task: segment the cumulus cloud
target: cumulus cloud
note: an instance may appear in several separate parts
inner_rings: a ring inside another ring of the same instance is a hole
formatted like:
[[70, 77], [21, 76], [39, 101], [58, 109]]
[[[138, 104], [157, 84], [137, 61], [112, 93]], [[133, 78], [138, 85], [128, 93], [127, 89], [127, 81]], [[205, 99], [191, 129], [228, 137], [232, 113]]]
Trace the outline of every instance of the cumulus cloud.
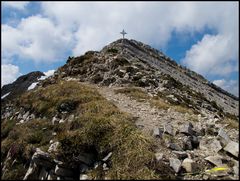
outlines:
[[42, 62], [55, 62], [59, 60], [68, 49], [71, 45], [70, 44], [71, 39], [71, 34], [62, 31], [56, 27], [52, 21], [39, 15], [35, 15], [37, 16], [32, 16], [21, 20], [20, 24], [15, 28], [5, 24], [2, 27], [2, 40], [3, 54], [3, 58], [10, 59], [14, 56], [17, 56], [21, 58], [27, 59], [31, 59], [37, 63]]
[[205, 35], [201, 41], [191, 47], [191, 49], [186, 52], [186, 57], [182, 60], [183, 64], [185, 64], [193, 70], [204, 75], [227, 75], [235, 71], [238, 71], [236, 70], [237, 64], [237, 53], [234, 47], [232, 46], [235, 45], [231, 42], [235, 41], [231, 39], [231, 37], [223, 35]]
[[239, 97], [239, 82], [235, 80], [230, 80], [220, 79], [218, 80], [214, 80], [213, 83], [218, 86], [227, 91]]
[[16, 80], [17, 77], [21, 75], [19, 71], [19, 67], [11, 64], [4, 64], [2, 65], [1, 66], [1, 88], [4, 85], [11, 83]]
[[3, 7], [4, 6], [20, 10], [24, 10], [26, 6], [27, 6], [29, 2], [25, 1], [4, 1], [3, 3]]

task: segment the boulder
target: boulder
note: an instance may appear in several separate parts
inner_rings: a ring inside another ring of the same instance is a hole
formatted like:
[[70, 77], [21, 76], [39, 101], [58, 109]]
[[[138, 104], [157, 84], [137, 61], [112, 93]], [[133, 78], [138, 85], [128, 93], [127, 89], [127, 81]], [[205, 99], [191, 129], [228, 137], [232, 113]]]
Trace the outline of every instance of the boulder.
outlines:
[[218, 132], [218, 138], [220, 138], [221, 143], [226, 146], [227, 144], [228, 143], [232, 140], [230, 138], [224, 130], [223, 128], [220, 128]]
[[202, 150], [217, 152], [222, 149], [222, 147], [219, 141], [215, 139], [202, 139], [201, 141], [200, 139], [199, 148]]
[[180, 133], [183, 133], [187, 135], [193, 135], [194, 133], [193, 128], [192, 130], [193, 126], [192, 123], [188, 122], [188, 123], [181, 126], [179, 130]]
[[72, 177], [74, 173], [73, 172], [73, 171], [67, 168], [63, 168], [58, 166], [59, 165], [56, 165], [55, 170], [55, 174], [59, 176], [68, 177]]
[[239, 155], [239, 143], [232, 141], [230, 141], [224, 148], [224, 150], [228, 152], [229, 153], [230, 153], [236, 157], [240, 156]]
[[164, 133], [170, 134], [170, 135], [174, 136], [174, 131], [172, 125], [168, 124], [165, 124], [164, 127]]
[[51, 158], [50, 154], [47, 153], [42, 151], [38, 148], [37, 148], [35, 153], [34, 153], [32, 157], [32, 161], [38, 165], [43, 166], [47, 168], [53, 168], [55, 164], [54, 163], [52, 157]]
[[180, 170], [181, 166], [181, 161], [179, 159], [171, 158], [169, 160], [170, 164], [170, 168], [171, 166], [177, 174]]
[[182, 163], [182, 167], [186, 170], [186, 172], [190, 173], [194, 173], [196, 170], [196, 164], [192, 159], [186, 158], [185, 158]]
[[216, 156], [209, 156], [205, 158], [204, 159], [217, 166], [222, 166], [223, 165], [222, 162], [223, 157], [219, 155], [214, 155]]
[[162, 134], [163, 134], [161, 130], [159, 128], [155, 127], [153, 130], [153, 136], [158, 138], [162, 138]]

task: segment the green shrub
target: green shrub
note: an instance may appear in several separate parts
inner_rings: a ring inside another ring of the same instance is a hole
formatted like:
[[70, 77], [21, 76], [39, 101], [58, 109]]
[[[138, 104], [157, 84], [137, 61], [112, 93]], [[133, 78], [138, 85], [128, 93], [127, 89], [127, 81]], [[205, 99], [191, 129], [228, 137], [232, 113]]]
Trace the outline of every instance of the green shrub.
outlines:
[[106, 51], [109, 53], [115, 53], [113, 54], [118, 53], [118, 50], [114, 48], [111, 48]]

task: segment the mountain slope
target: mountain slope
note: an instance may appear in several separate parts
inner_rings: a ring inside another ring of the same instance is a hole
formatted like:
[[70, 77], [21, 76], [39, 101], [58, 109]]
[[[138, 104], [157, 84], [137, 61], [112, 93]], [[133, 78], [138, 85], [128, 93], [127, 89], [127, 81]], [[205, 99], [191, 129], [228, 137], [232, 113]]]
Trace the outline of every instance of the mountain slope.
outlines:
[[[156, 94], [160, 92], [166, 97], [170, 95], [177, 96], [179, 102], [185, 104], [189, 107], [192, 107], [197, 110], [203, 108], [210, 109], [214, 112], [224, 113], [239, 116], [238, 108], [239, 108], [238, 98], [225, 91], [211, 83], [195, 72], [183, 68], [174, 61], [164, 55], [160, 52], [140, 42], [134, 40], [120, 39], [103, 48], [100, 52], [94, 52], [92, 51], [88, 52], [83, 56], [73, 58], [68, 60], [67, 64], [58, 69], [57, 73], [61, 77], [76, 77], [83, 81], [89, 81], [103, 85], [115, 85], [130, 84], [146, 88]], [[190, 101], [192, 103], [187, 105]]]
[[[92, 179], [188, 179], [238, 179], [239, 137], [238, 98], [209, 83], [201, 76], [180, 66], [175, 62], [158, 51], [140, 42], [134, 40], [120, 39], [106, 46], [99, 52], [90, 50], [80, 57], [69, 57], [66, 64], [55, 71], [54, 75], [43, 80], [35, 78], [38, 84], [29, 91], [27, 85], [22, 93], [8, 98], [1, 105], [1, 139], [2, 179], [45, 179], [49, 180]], [[219, 172], [216, 168], [221, 167]]]

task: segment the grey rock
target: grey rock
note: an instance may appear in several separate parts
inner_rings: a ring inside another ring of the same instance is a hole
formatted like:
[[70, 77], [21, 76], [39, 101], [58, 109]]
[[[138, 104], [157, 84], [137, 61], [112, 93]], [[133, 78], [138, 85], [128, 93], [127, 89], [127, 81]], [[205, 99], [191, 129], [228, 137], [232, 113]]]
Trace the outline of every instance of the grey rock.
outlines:
[[194, 133], [193, 128], [192, 130], [193, 126], [192, 123], [188, 122], [188, 123], [181, 126], [179, 130], [180, 133], [183, 133], [187, 135], [193, 135]]
[[37, 148], [35, 153], [34, 153], [32, 157], [32, 161], [38, 165], [46, 167], [47, 168], [51, 168], [55, 166], [53, 165], [55, 165], [51, 156], [49, 156], [51, 155], [47, 153], [42, 151], [38, 148]]
[[110, 157], [111, 157], [112, 153], [111, 151], [107, 156], [102, 159], [102, 161], [106, 162]]
[[65, 168], [60, 167], [57, 165], [56, 164], [55, 170], [55, 174], [59, 176], [68, 177], [74, 176], [72, 175], [74, 174], [72, 170]]
[[179, 159], [183, 159], [188, 157], [187, 153], [184, 151], [172, 151], [172, 153], [174, 153]]
[[160, 129], [156, 127], [153, 129], [153, 136], [155, 137], [162, 138], [162, 133], [161, 129]]
[[105, 171], [110, 169], [108, 168], [106, 163], [103, 163], [103, 170]]
[[48, 152], [52, 153], [50, 152], [57, 152], [58, 146], [61, 144], [58, 142], [54, 142], [56, 143], [52, 143], [49, 148], [48, 151]]
[[185, 158], [182, 163], [182, 167], [186, 170], [186, 172], [190, 173], [194, 173], [196, 170], [196, 164], [192, 159], [186, 158]]
[[234, 166], [233, 169], [235, 175], [238, 176], [239, 176], [239, 167], [238, 166]]
[[80, 174], [79, 180], [89, 180], [89, 179], [88, 175], [84, 174]]
[[26, 120], [29, 114], [29, 111], [27, 111], [23, 116], [22, 118], [25, 120]]
[[179, 159], [171, 158], [169, 160], [170, 164], [170, 168], [171, 166], [177, 174], [180, 170], [181, 166], [181, 161]]
[[183, 140], [183, 150], [192, 150], [192, 148], [193, 150], [192, 141], [190, 137], [184, 137]]
[[218, 132], [218, 136], [220, 139], [222, 143], [222, 144], [226, 146], [229, 141], [230, 143], [231, 139], [230, 138], [224, 130], [223, 128], [220, 128]]
[[170, 142], [166, 144], [167, 147], [173, 150], [182, 151], [183, 149], [178, 145], [174, 143], [173, 143]]
[[214, 155], [216, 156], [209, 156], [205, 158], [204, 159], [208, 161], [217, 166], [222, 166], [222, 161], [223, 157], [219, 155]]
[[172, 125], [168, 124], [165, 124], [164, 127], [164, 133], [170, 134], [170, 135], [174, 136], [174, 131]]
[[59, 122], [59, 119], [54, 116], [52, 120], [52, 123], [53, 125]]
[[239, 155], [239, 143], [232, 141], [230, 141], [226, 146], [225, 148], [224, 146], [224, 150], [230, 153], [236, 157], [240, 156]]
[[215, 139], [206, 139], [208, 140], [203, 139], [201, 141], [200, 139], [199, 147], [201, 150], [212, 151], [217, 152], [222, 149], [222, 147], [219, 141]]
[[159, 161], [163, 159], [163, 153], [155, 153], [155, 157], [156, 161]]

